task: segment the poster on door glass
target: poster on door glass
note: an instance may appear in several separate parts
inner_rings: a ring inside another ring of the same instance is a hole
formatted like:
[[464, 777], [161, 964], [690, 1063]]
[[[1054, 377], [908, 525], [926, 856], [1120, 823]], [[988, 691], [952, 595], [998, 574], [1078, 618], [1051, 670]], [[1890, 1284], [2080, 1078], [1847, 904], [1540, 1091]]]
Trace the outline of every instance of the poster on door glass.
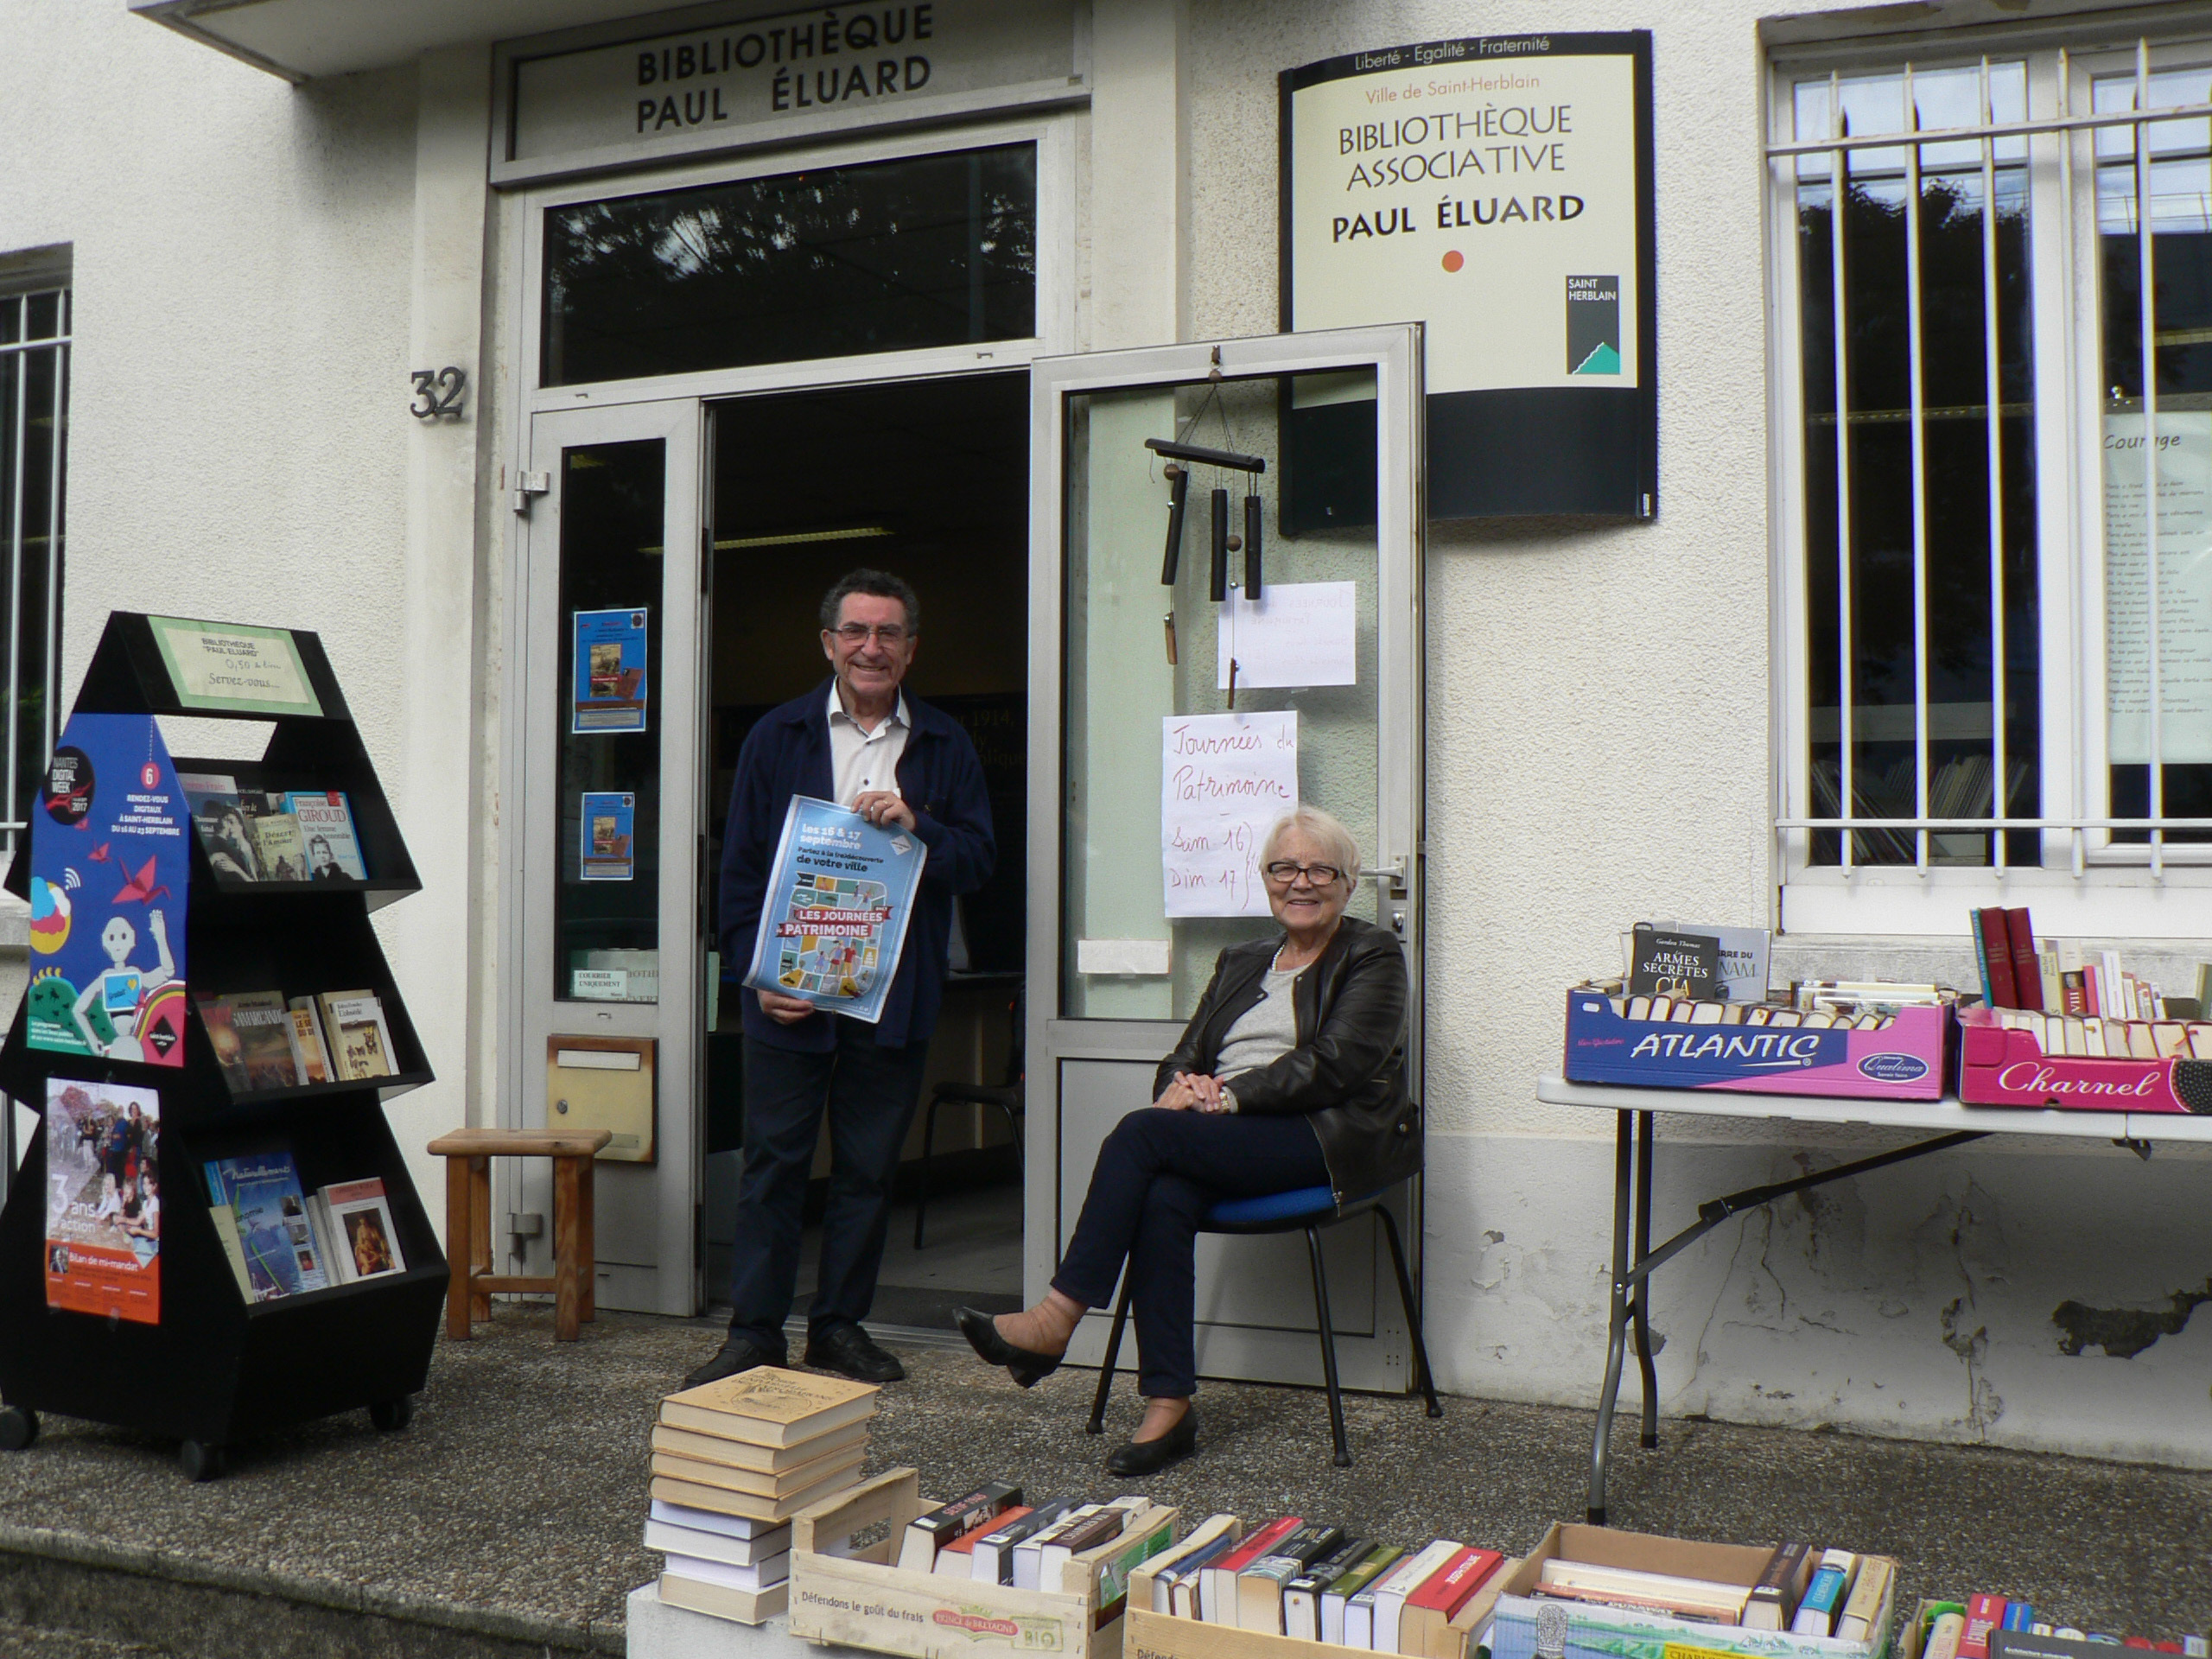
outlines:
[[617, 791], [586, 791], [582, 796], [580, 876], [583, 881], [627, 881], [634, 879], [634, 793]]
[[580, 611], [575, 613], [572, 734], [645, 731], [647, 726], [647, 608]]
[[48, 1078], [45, 1120], [48, 1188], [44, 1240], [47, 1306], [148, 1324], [159, 1323], [160, 1192], [157, 1148], [161, 1103], [156, 1090], [55, 1077]]
[[880, 1017], [896, 971], [927, 852], [918, 838], [895, 828], [886, 830], [831, 802], [801, 796], [792, 798], [772, 866], [746, 985], [804, 999], [820, 1009], [874, 1023]]
[[[2152, 442], [2141, 413], [2108, 413], [2104, 420], [2107, 662], [2109, 761], [2116, 765], [2144, 765], [2151, 759], [2151, 645], [2153, 615], [2147, 572], [2151, 532], [2155, 529], [2158, 571], [2157, 601], [2158, 745], [2166, 765], [2212, 762], [2212, 411], [2160, 410]], [[2156, 518], [2145, 509], [2151, 474], [2156, 476]]]

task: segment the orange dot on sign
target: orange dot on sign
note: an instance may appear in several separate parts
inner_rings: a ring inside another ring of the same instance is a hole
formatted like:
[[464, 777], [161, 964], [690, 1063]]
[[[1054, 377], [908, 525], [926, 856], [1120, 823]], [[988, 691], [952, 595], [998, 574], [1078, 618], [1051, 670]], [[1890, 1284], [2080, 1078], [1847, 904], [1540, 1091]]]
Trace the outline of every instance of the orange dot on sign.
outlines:
[[1446, 252], [1441, 259], [1444, 270], [1452, 273], [1458, 272], [1465, 264], [1464, 256], [1459, 251], [1452, 250]]

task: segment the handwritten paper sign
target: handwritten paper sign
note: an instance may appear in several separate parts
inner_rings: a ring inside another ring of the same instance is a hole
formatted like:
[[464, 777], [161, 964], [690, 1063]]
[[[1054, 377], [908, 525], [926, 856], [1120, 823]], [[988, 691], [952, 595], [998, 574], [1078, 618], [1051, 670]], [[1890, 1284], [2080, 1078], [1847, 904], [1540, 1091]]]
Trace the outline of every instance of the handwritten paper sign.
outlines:
[[1167, 917], [1268, 916], [1269, 912], [1258, 866], [1262, 842], [1275, 821], [1298, 805], [1298, 717], [1295, 711], [1172, 716], [1163, 718], [1162, 850]]
[[1256, 602], [1233, 593], [1223, 607], [1217, 636], [1217, 688], [1228, 689], [1232, 656], [1236, 663], [1236, 684], [1244, 689], [1356, 684], [1357, 584], [1351, 582], [1267, 585]]
[[[2212, 761], [2212, 413], [2198, 410], [2160, 411], [2156, 423], [2156, 528], [2158, 554], [2158, 682], [2162, 759], [2167, 764]], [[2107, 414], [2104, 430], [2108, 756], [2113, 764], [2144, 765], [2150, 758], [2150, 605], [2146, 575], [2148, 531], [2145, 483], [2145, 419], [2140, 414]]]
[[228, 709], [264, 715], [320, 715], [322, 712], [289, 630], [150, 615], [148, 619], [181, 705], [187, 709]]

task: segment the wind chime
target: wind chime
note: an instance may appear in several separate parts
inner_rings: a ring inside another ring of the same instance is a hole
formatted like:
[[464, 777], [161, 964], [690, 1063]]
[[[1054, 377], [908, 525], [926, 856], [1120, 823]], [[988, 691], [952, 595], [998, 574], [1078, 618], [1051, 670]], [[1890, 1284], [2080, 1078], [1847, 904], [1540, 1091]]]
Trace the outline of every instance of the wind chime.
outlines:
[[[1241, 550], [1243, 556], [1243, 592], [1247, 601], [1256, 601], [1262, 595], [1262, 499], [1255, 493], [1243, 495], [1242, 536], [1231, 532], [1230, 491], [1224, 486], [1211, 490], [1211, 528], [1208, 598], [1217, 605], [1227, 601], [1230, 553]], [[1205, 466], [1245, 473], [1255, 479], [1267, 468], [1264, 458], [1151, 437], [1144, 446], [1168, 461], [1164, 470], [1171, 488], [1161, 582], [1172, 591], [1177, 582], [1192, 466]], [[1171, 667], [1179, 661], [1175, 616], [1172, 607], [1164, 618], [1166, 658]], [[1234, 709], [1237, 664], [1232, 657], [1230, 665], [1228, 708]]]

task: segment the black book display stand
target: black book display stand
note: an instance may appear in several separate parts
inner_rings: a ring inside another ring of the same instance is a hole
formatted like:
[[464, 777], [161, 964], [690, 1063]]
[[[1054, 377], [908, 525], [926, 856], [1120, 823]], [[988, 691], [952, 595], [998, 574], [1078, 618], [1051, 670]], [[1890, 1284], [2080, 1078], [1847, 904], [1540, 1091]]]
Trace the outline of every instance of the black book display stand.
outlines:
[[[5, 886], [33, 906], [32, 983], [0, 1049], [0, 1090], [42, 1116], [0, 1217], [0, 1450], [30, 1446], [44, 1411], [176, 1440], [193, 1479], [219, 1475], [227, 1446], [304, 1421], [365, 1407], [380, 1429], [404, 1427], [426, 1377], [446, 1290], [447, 1263], [384, 1114], [383, 1100], [433, 1078], [370, 921], [370, 910], [420, 889], [415, 869], [316, 634], [119, 613], [111, 614]], [[379, 1179], [404, 1269], [283, 1295], [244, 1291], [209, 1191], [208, 1166], [289, 1154], [304, 1194], [334, 1183]], [[364, 990], [380, 999], [391, 1050], [388, 1077], [233, 1092], [194, 998], [260, 991], [294, 996]], [[242, 791], [344, 791], [365, 880], [242, 880], [210, 861], [175, 780], [175, 772], [229, 774]], [[119, 1240], [111, 1223], [83, 1219], [113, 1166], [143, 1157], [158, 1185], [158, 1235], [89, 1293], [73, 1287], [68, 1236]], [[151, 715], [257, 721], [274, 728], [258, 761], [170, 760]], [[158, 1096], [158, 1127], [101, 1139], [126, 1113], [101, 1103], [147, 1098]], [[244, 671], [226, 674], [222, 652], [237, 652]]]

